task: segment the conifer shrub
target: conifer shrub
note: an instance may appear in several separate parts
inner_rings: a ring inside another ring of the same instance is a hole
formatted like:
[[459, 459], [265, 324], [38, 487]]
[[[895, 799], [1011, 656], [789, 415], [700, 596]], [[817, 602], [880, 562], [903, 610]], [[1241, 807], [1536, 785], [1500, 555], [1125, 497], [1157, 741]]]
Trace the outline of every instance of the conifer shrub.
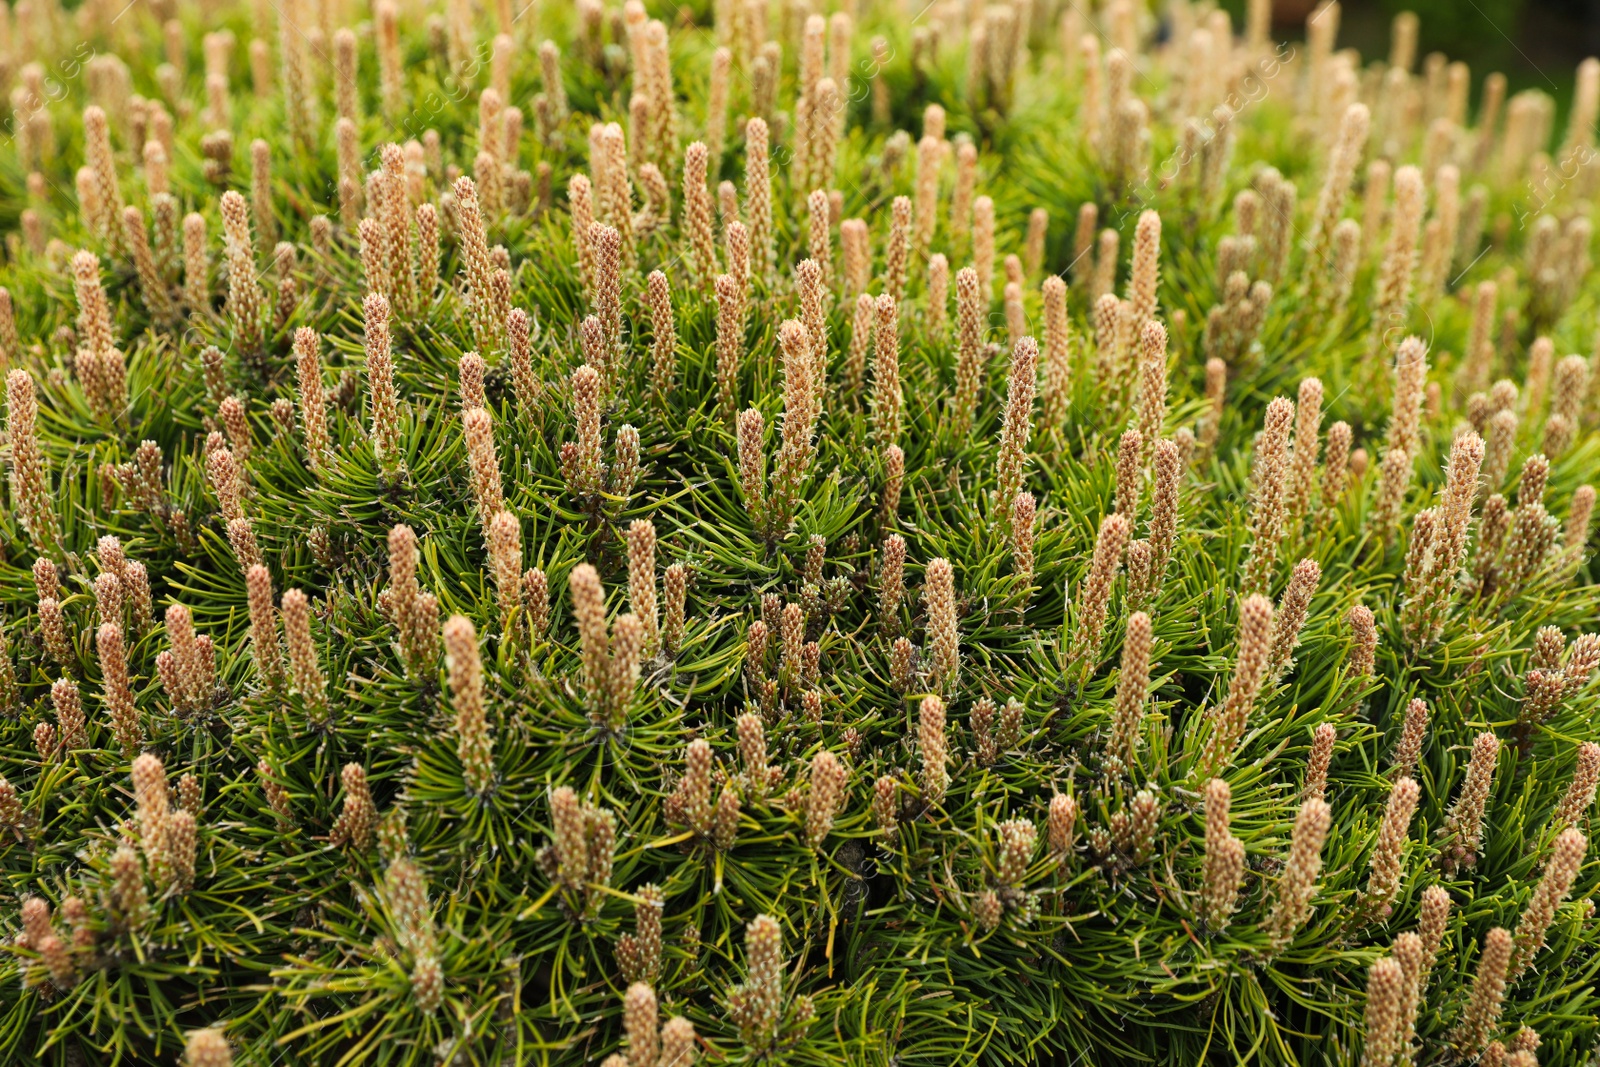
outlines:
[[1600, 62], [1582, 64], [1571, 109], [1417, 49], [1417, 18], [1400, 15], [1386, 60], [1338, 49], [1338, 3], [1318, 7], [1301, 43], [1274, 42], [1266, 0], [1251, 0], [1241, 29], [1208, 4], [886, 4], [536, 5], [295, 0], [251, 5], [0, 3], [0, 67], [12, 106], [0, 160], [0, 364], [5, 377], [0, 613], [0, 1061], [51, 1064], [891, 1065], [1141, 1063], [1436, 1065], [1593, 1063], [1600, 961], [1587, 836], [1600, 773], [1600, 596], [1590, 552], [1600, 400], [1593, 245]]

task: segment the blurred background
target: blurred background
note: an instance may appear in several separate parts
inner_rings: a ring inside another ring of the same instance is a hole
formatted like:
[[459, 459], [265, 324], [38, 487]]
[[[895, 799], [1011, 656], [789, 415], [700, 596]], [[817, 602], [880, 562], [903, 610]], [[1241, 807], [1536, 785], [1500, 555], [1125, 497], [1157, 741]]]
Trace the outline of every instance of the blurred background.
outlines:
[[[1511, 92], [1534, 87], [1554, 95], [1563, 114], [1570, 99], [1577, 65], [1586, 56], [1600, 56], [1600, 0], [1343, 0], [1338, 45], [1357, 48], [1366, 60], [1387, 57], [1391, 21], [1398, 12], [1412, 10], [1420, 17], [1419, 58], [1432, 51], [1443, 51], [1451, 60], [1463, 60], [1472, 68], [1475, 99], [1484, 74], [1497, 70], [1506, 74]], [[1275, 31], [1282, 37], [1300, 37], [1315, 0], [1274, 0]], [[1224, 4], [1235, 16], [1235, 25], [1242, 25], [1244, 2]]]

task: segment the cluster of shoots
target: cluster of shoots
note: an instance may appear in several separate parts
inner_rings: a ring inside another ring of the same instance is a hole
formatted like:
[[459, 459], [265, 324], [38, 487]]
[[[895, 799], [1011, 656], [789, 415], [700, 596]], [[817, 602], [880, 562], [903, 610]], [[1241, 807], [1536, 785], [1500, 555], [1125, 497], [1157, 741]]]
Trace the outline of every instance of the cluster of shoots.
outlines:
[[1396, 17], [1389, 55], [1367, 65], [1339, 43], [1340, 3], [1319, 2], [1296, 49], [1275, 47], [1272, 3], [1249, 0], [1241, 24], [1211, 3], [936, 4], [912, 18], [868, 4], [723, 0], [673, 19], [634, 0], [580, 0], [571, 12], [456, 0], [117, 6], [0, 2], [0, 75], [10, 106], [0, 186], [15, 222], [0, 258], [5, 490], [0, 499], [0, 852], [5, 1063], [294, 1062], [541, 1061], [655, 1067], [716, 1063], [1312, 1062], [1333, 1055], [1374, 1067], [1575, 1062], [1600, 1031], [1589, 1008], [1595, 878], [1585, 862], [1600, 771], [1591, 480], [1600, 449], [1600, 340], [1592, 323], [1600, 61], [1580, 64], [1569, 105], [1420, 48], [1417, 17]]

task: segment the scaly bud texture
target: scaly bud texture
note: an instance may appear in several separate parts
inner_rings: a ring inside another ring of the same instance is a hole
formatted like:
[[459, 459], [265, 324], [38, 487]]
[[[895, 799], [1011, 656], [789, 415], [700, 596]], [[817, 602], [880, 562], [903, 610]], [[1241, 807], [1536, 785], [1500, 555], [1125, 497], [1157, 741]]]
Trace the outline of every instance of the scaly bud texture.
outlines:
[[476, 795], [486, 792], [493, 782], [492, 742], [489, 731], [484, 691], [484, 673], [479, 652], [477, 635], [471, 621], [461, 616], [453, 616], [444, 624], [443, 638], [451, 697], [455, 715], [456, 746], [467, 788]]
[[1038, 344], [1032, 337], [1022, 337], [1014, 344], [1005, 411], [999, 441], [995, 496], [998, 518], [1003, 528], [1011, 526], [1011, 506], [1022, 485], [1037, 376]]
[[1282, 546], [1285, 522], [1287, 481], [1289, 473], [1288, 441], [1295, 405], [1283, 398], [1277, 398], [1267, 406], [1262, 434], [1257, 441], [1253, 474], [1253, 488], [1249, 526], [1250, 542], [1240, 588], [1246, 593], [1264, 593], [1270, 587]]
[[1403, 868], [1403, 851], [1411, 821], [1420, 796], [1420, 788], [1414, 779], [1408, 777], [1397, 780], [1391, 790], [1385, 812], [1369, 862], [1371, 874], [1361, 903], [1365, 914], [1375, 918], [1386, 918], [1392, 910], [1392, 901], [1398, 891]]
[[1225, 781], [1213, 778], [1207, 783], [1205, 794], [1205, 822], [1203, 879], [1199, 903], [1201, 917], [1211, 930], [1220, 931], [1226, 926], [1237, 904], [1238, 891], [1245, 873], [1245, 849], [1242, 841], [1230, 833], [1231, 791]]
[[1131, 533], [1131, 524], [1126, 516], [1114, 513], [1102, 519], [1088, 571], [1081, 580], [1073, 611], [1073, 626], [1068, 662], [1068, 677], [1075, 681], [1086, 679], [1097, 667], [1101, 651], [1101, 641], [1112, 587]]
[[288, 652], [290, 677], [313, 723], [325, 723], [330, 713], [326, 680], [323, 674], [311, 627], [312, 613], [310, 600], [302, 590], [290, 589], [283, 594], [281, 606], [282, 625]]
[[1224, 702], [1211, 714], [1212, 730], [1201, 758], [1200, 766], [1206, 773], [1215, 773], [1225, 769], [1244, 734], [1250, 715], [1268, 672], [1275, 611], [1269, 599], [1255, 594], [1241, 602], [1234, 667]]
[[1442, 633], [1454, 598], [1457, 583], [1466, 558], [1473, 506], [1484, 453], [1484, 441], [1475, 434], [1469, 432], [1457, 438], [1452, 448], [1445, 482], [1436, 511], [1438, 518], [1426, 537], [1425, 554], [1420, 553], [1416, 568], [1408, 567], [1406, 596], [1402, 611], [1402, 627], [1407, 638], [1416, 648], [1427, 648], [1437, 641]]
[[1107, 746], [1108, 754], [1130, 767], [1134, 762], [1149, 685], [1152, 627], [1150, 616], [1143, 612], [1136, 612], [1129, 617], [1124, 638], [1121, 666], [1118, 679], [1110, 740]]
[[1289, 851], [1272, 895], [1272, 906], [1265, 923], [1270, 947], [1275, 951], [1282, 951], [1310, 916], [1312, 898], [1315, 892], [1322, 865], [1321, 852], [1331, 824], [1331, 808], [1322, 799], [1307, 799], [1302, 803], [1294, 824]]
[[1547, 933], [1558, 909], [1569, 893], [1582, 866], [1587, 846], [1587, 838], [1576, 829], [1568, 828], [1557, 837], [1546, 862], [1544, 875], [1524, 909], [1516, 927], [1512, 956], [1507, 974], [1508, 980], [1515, 980], [1531, 965], [1545, 944]]
[[1513, 937], [1506, 929], [1495, 927], [1485, 935], [1477, 961], [1470, 993], [1461, 1019], [1451, 1036], [1451, 1042], [1461, 1055], [1470, 1056], [1480, 1053], [1489, 1041], [1501, 1015], [1509, 967], [1513, 951]]
[[776, 919], [763, 913], [751, 921], [745, 930], [746, 981], [735, 987], [729, 998], [730, 1013], [747, 1045], [756, 1050], [769, 1049], [777, 1039], [783, 1011], [783, 987], [784, 969], [782, 931]]
[[39, 553], [48, 554], [58, 547], [61, 535], [47, 467], [40, 446], [37, 426], [38, 410], [33, 379], [27, 371], [15, 368], [7, 375], [7, 423], [11, 493], [17, 515]]
[[948, 560], [941, 558], [929, 561], [926, 572], [923, 598], [928, 614], [927, 641], [931, 651], [930, 684], [934, 689], [951, 690], [957, 685], [960, 668], [959, 638], [953, 568]]
[[[916, 4], [582, 0], [544, 14], [508, 0], [222, 2], [19, 0], [0, 6], [2, 252], [0, 275], [0, 861], [7, 889], [0, 1062], [160, 1062], [212, 1063], [534, 1059], [545, 1067], [928, 1063], [1332, 1062], [1387, 1067], [1566, 1064], [1593, 1043], [1590, 833], [1600, 786], [1600, 639], [1592, 548], [1600, 414], [1595, 238], [1600, 62], [1585, 62], [1556, 97], [1420, 47], [1450, 30], [1401, 16], [1386, 54], [1358, 57], [1331, 1], [1313, 10], [1287, 79], [1270, 1]], [[1537, 19], [1516, 43], [1555, 55]]]

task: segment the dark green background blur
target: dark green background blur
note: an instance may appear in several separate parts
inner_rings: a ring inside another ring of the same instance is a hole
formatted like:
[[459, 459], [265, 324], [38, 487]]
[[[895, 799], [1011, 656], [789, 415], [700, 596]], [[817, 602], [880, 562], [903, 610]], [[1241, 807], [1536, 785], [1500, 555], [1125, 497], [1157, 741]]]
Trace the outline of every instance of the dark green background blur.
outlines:
[[[1511, 91], [1539, 87], [1557, 98], [1563, 117], [1571, 95], [1576, 65], [1587, 56], [1600, 54], [1600, 0], [1343, 0], [1339, 45], [1357, 48], [1367, 60], [1386, 57], [1392, 16], [1403, 10], [1413, 10], [1420, 17], [1419, 59], [1431, 51], [1442, 51], [1451, 59], [1464, 60], [1472, 69], [1475, 100], [1484, 75], [1496, 69], [1506, 74]], [[1275, 9], [1276, 32], [1283, 37], [1300, 37], [1309, 4], [1306, 0], [1279, 0]], [[1239, 25], [1244, 3], [1226, 2]]]

